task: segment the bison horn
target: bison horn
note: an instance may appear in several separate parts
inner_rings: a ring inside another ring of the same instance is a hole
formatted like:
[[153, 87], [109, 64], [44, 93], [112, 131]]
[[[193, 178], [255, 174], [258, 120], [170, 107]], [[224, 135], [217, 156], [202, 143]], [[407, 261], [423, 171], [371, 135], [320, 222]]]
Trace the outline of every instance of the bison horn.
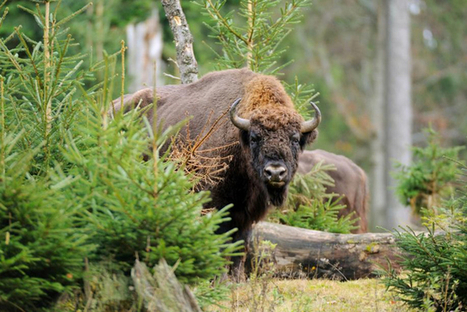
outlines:
[[306, 121], [304, 121], [301, 125], [301, 133], [307, 133], [312, 131], [317, 128], [321, 121], [321, 113], [319, 109], [314, 102], [310, 101], [310, 103], [313, 107], [315, 111], [315, 116], [313, 119]]
[[230, 118], [233, 124], [238, 128], [242, 130], [248, 131], [250, 128], [250, 121], [247, 119], [242, 118], [240, 117], [236, 114], [236, 110], [237, 106], [241, 100], [241, 98], [239, 98], [231, 105], [230, 112]]

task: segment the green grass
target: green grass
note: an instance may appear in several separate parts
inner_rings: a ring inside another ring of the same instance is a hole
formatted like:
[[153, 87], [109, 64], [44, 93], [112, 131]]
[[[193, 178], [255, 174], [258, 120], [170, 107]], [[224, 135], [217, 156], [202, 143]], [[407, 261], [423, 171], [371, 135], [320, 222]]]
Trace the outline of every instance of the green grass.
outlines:
[[314, 280], [296, 279], [298, 280], [266, 279], [260, 279], [232, 286], [230, 302], [223, 302], [221, 307], [217, 306], [210, 306], [206, 311], [274, 311], [278, 312], [283, 311], [291, 312], [308, 311], [324, 311], [328, 312], [337, 311], [345, 312], [350, 311], [360, 312], [365, 311], [411, 311], [393, 296], [390, 292], [386, 292], [384, 285], [377, 279], [366, 279], [344, 282], [318, 279]]

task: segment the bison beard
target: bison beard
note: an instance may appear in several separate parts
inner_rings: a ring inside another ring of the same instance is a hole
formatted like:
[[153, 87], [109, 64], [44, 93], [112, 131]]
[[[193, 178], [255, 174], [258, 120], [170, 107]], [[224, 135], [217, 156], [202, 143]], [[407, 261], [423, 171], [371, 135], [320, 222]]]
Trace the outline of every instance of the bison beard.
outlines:
[[[270, 205], [281, 205], [286, 198], [288, 185], [297, 169], [299, 155], [305, 144], [310, 143], [316, 138], [318, 125], [321, 117], [318, 108], [314, 106], [316, 116], [311, 120], [305, 121], [296, 111], [290, 98], [286, 93], [281, 83], [274, 77], [255, 73], [247, 69], [237, 69], [210, 73], [196, 82], [186, 85], [166, 86], [157, 88], [157, 123], [164, 129], [191, 116], [189, 125], [181, 130], [179, 136], [183, 140], [194, 142], [205, 134], [206, 128], [214, 120], [219, 121], [213, 131], [206, 137], [198, 150], [208, 151], [209, 156], [225, 162], [226, 170], [221, 173], [217, 183], [205, 185], [205, 189], [210, 191], [212, 200], [207, 206], [220, 209], [231, 203], [230, 220], [220, 225], [217, 233], [224, 233], [236, 227], [237, 231], [232, 236], [232, 241], [245, 240], [253, 224], [259, 221], [265, 216]], [[124, 97], [123, 103], [118, 99], [113, 102], [114, 109], [128, 111], [136, 106], [143, 108], [153, 102], [153, 89], [145, 89]], [[242, 268], [242, 258], [236, 258], [232, 267], [238, 278]], [[153, 112], [149, 110], [145, 112], [150, 122], [153, 122]], [[165, 153], [166, 146], [161, 150]]]
[[278, 187], [280, 188], [274, 187], [267, 187], [267, 189], [269, 196], [269, 203], [275, 206], [281, 206], [285, 200], [287, 196], [287, 188], [285, 187]]

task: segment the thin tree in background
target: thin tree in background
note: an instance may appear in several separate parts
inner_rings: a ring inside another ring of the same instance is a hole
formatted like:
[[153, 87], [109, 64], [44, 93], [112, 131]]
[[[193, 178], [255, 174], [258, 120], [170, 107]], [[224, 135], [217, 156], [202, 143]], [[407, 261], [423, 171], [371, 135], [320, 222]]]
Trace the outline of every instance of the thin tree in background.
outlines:
[[128, 48], [127, 56], [128, 72], [130, 79], [130, 83], [128, 87], [128, 91], [133, 92], [145, 87], [158, 86], [163, 85], [163, 78], [162, 73], [165, 66], [162, 59], [163, 41], [163, 32], [157, 9], [153, 9], [152, 14], [143, 21], [136, 23], [131, 23], [126, 26], [126, 32]]
[[371, 101], [371, 114], [374, 133], [371, 144], [371, 165], [370, 190], [371, 200], [370, 219], [371, 231], [377, 230], [377, 226], [383, 225], [386, 219], [385, 214], [386, 201], [385, 156], [384, 142], [385, 132], [385, 125], [383, 121], [385, 100], [384, 96], [385, 80], [385, 63], [386, 25], [387, 27], [386, 19], [385, 8], [381, 0], [377, 8], [377, 23], [376, 50], [374, 62], [373, 79], [374, 86]]
[[410, 15], [407, 0], [389, 0], [385, 3], [387, 28], [386, 43], [386, 51], [384, 101], [384, 130], [385, 134], [384, 153], [386, 193], [385, 221], [383, 225], [389, 229], [409, 223], [410, 211], [399, 202], [394, 190], [397, 181], [392, 177], [391, 172], [395, 170], [395, 161], [408, 166], [411, 161], [411, 149], [412, 141], [411, 137], [412, 129], [411, 83]]
[[190, 31], [186, 18], [179, 1], [175, 0], [163, 0], [161, 2], [170, 25], [174, 38], [177, 54], [177, 62], [180, 72], [182, 85], [196, 81], [198, 78], [198, 65], [194, 54], [193, 45], [193, 37]]

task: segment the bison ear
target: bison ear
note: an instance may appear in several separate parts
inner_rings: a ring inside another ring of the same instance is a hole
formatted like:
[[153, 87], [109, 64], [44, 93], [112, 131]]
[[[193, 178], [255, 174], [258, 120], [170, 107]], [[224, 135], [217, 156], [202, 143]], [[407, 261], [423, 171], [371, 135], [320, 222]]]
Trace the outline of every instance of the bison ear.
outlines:
[[300, 140], [300, 145], [302, 149], [306, 146], [304, 145], [308, 145], [314, 142], [316, 139], [319, 133], [317, 129], [314, 130], [310, 132], [302, 133]]

